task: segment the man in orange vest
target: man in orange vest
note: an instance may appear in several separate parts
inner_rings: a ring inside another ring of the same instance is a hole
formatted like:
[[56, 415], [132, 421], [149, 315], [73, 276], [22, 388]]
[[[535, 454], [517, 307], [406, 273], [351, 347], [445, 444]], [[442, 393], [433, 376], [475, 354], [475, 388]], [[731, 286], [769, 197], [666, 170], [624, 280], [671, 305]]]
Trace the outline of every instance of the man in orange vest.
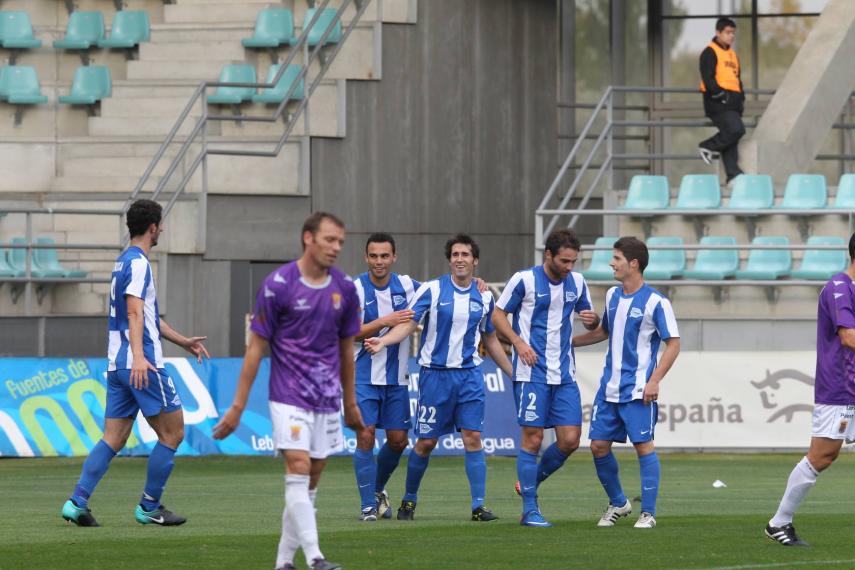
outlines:
[[716, 23], [716, 32], [713, 39], [700, 55], [701, 90], [703, 94], [704, 109], [705, 113], [719, 130], [714, 136], [701, 142], [699, 148], [701, 158], [709, 165], [717, 153], [723, 162], [728, 183], [742, 172], [738, 164], [738, 142], [745, 133], [745, 128], [742, 121], [744, 94], [740, 74], [739, 60], [732, 46], [735, 37], [736, 23], [730, 18], [719, 18]]

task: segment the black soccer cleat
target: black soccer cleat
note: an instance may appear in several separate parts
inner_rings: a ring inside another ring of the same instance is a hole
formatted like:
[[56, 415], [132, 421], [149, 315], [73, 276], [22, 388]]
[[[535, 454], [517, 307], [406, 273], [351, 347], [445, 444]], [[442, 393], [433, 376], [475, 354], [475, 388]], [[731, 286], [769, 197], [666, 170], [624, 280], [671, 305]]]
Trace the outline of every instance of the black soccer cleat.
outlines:
[[311, 567], [311, 570], [339, 570], [343, 567], [339, 564], [330, 562], [322, 558], [313, 560]]
[[414, 514], [416, 507], [416, 503], [412, 501], [403, 500], [397, 512], [397, 520], [401, 520], [410, 521], [414, 520]]
[[798, 536], [791, 522], [781, 527], [775, 527], [768, 524], [765, 529], [765, 533], [768, 538], [784, 546], [797, 546], [808, 547], [809, 545], [798, 537]]
[[140, 504], [136, 506], [135, 513], [135, 520], [141, 524], [156, 524], [162, 526], [176, 526], [184, 524], [187, 519], [176, 514], [168, 510], [161, 504], [155, 511], [145, 511]]
[[63, 506], [61, 510], [61, 514], [64, 520], [71, 522], [82, 527], [98, 527], [100, 526], [88, 508], [84, 508], [78, 507], [70, 498]]
[[482, 505], [472, 511], [471, 520], [477, 522], [488, 522], [496, 520], [499, 518], [493, 512]]

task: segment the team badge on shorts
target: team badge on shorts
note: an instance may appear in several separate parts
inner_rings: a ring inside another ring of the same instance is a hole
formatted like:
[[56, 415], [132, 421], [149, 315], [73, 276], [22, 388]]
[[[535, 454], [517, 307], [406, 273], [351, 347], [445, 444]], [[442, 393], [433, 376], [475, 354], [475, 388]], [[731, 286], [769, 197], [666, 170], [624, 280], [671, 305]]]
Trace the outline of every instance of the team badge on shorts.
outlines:
[[336, 310], [340, 310], [341, 308], [342, 298], [341, 294], [337, 293], [333, 293], [331, 297], [332, 297], [333, 308]]
[[845, 433], [848, 426], [848, 420], [844, 419], [842, 421], [841, 419], [839, 426], [838, 433], [842, 434]]
[[291, 427], [290, 425], [291, 436], [291, 440], [294, 441], [298, 441], [300, 437], [302, 426], [298, 425], [292, 425]]

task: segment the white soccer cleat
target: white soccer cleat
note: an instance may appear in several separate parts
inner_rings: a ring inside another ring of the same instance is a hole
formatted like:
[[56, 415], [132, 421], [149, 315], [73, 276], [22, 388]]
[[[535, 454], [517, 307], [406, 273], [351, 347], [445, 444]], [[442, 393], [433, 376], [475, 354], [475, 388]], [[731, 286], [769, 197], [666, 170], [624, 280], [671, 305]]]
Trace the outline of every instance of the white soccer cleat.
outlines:
[[653, 515], [647, 512], [642, 512], [637, 522], [635, 523], [634, 528], [650, 529], [656, 527], [656, 521]]
[[616, 507], [610, 504], [596, 525], [599, 527], [610, 527], [614, 526], [616, 521], [620, 518], [628, 516], [632, 511], [631, 503], [628, 499], [623, 507]]
[[387, 491], [384, 489], [383, 491], [375, 493], [375, 497], [377, 502], [377, 507], [378, 517], [387, 519], [391, 518], [392, 513], [389, 501], [389, 497]]

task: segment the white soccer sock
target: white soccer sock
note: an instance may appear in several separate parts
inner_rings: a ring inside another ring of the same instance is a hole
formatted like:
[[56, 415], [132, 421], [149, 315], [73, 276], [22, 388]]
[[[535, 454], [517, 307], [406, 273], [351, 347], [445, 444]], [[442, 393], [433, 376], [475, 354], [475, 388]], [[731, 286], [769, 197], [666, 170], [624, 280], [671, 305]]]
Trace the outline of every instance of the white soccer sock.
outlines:
[[795, 512], [811, 488], [815, 485], [817, 477], [819, 473], [810, 463], [805, 456], [795, 467], [790, 474], [785, 492], [775, 515], [769, 522], [770, 526], [779, 527], [791, 523]]
[[310, 477], [306, 475], [286, 475], [286, 506], [287, 516], [303, 550], [307, 563], [310, 567], [314, 560], [323, 557], [318, 544], [318, 536], [314, 508], [310, 497], [309, 486]]
[[[293, 559], [296, 552], [300, 545], [299, 538], [294, 527], [288, 519], [287, 506], [283, 509], [282, 522], [282, 533], [278, 548], [276, 568], [282, 567], [287, 563], [293, 564]], [[309, 497], [312, 504], [314, 506], [318, 489], [309, 489]]]

